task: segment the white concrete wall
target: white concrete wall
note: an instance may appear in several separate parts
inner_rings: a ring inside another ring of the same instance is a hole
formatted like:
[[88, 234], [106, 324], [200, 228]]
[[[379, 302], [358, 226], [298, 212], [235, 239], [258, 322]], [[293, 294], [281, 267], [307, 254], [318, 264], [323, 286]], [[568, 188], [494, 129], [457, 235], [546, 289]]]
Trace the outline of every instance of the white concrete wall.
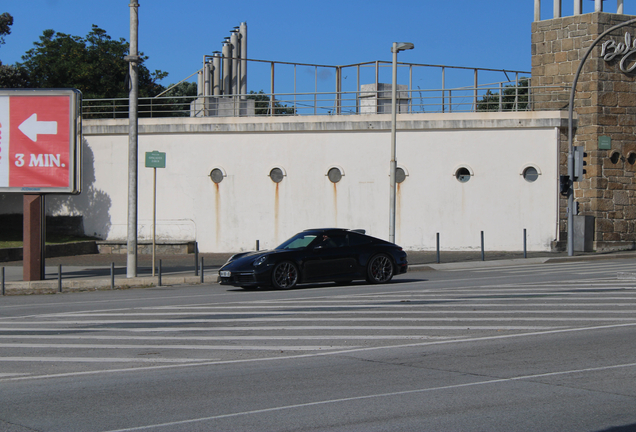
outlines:
[[[139, 150], [139, 239], [150, 239], [152, 212], [152, 169], [144, 167], [144, 153], [155, 150], [167, 153], [166, 169], [157, 169], [157, 233], [161, 240], [198, 240], [200, 252], [226, 252], [253, 249], [258, 239], [262, 249], [273, 247], [301, 229], [328, 226], [366, 229], [369, 234], [388, 239], [389, 199], [390, 115], [260, 118], [140, 119]], [[396, 236], [396, 242], [408, 250], [435, 250], [435, 236], [439, 231], [443, 250], [479, 249], [480, 231], [484, 230], [487, 250], [522, 250], [523, 228], [528, 230], [528, 250], [548, 250], [557, 230], [558, 168], [558, 128], [565, 124], [561, 112], [530, 113], [412, 114], [398, 116], [397, 163], [409, 173], [405, 182], [399, 185]], [[83, 214], [86, 233], [110, 240], [125, 240], [127, 223], [127, 120], [93, 120], [84, 122], [85, 151], [83, 193], [77, 197], [52, 197], [48, 199], [49, 214]], [[520, 174], [526, 165], [534, 165], [541, 173], [537, 182], [527, 183]], [[457, 167], [468, 166], [475, 174], [468, 183], [459, 183], [454, 176]], [[325, 174], [333, 165], [344, 169], [342, 181], [333, 185]], [[273, 167], [281, 167], [287, 175], [278, 185], [267, 176]], [[227, 175], [218, 186], [209, 179], [211, 169], [222, 168]]]

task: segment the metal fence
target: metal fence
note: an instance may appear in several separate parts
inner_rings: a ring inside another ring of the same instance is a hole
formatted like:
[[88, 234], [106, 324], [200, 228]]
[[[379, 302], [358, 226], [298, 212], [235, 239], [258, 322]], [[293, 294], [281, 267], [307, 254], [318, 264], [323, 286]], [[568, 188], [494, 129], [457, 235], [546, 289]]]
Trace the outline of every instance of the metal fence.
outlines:
[[[380, 89], [368, 89], [359, 91], [261, 94], [197, 97], [190, 96], [149, 98], [140, 98], [138, 106], [139, 117], [234, 117], [257, 116], [320, 115], [346, 115], [391, 113], [391, 87]], [[397, 112], [402, 113], [502, 112], [521, 111], [558, 110], [567, 109], [569, 86], [529, 86], [527, 79], [517, 83], [498, 83], [493, 86], [465, 87], [450, 89], [415, 89], [398, 88]], [[113, 118], [128, 118], [128, 98], [115, 99], [87, 99], [83, 100], [82, 113], [84, 119]]]

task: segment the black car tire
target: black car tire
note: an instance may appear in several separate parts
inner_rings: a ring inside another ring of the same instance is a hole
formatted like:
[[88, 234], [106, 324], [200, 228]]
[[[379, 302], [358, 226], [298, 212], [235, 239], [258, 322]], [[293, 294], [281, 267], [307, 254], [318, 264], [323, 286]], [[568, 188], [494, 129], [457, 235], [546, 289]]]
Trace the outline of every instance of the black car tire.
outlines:
[[389, 256], [383, 254], [379, 254], [372, 257], [369, 261], [367, 267], [367, 280], [369, 283], [378, 284], [387, 283], [392, 279], [394, 271], [393, 264]]
[[284, 261], [277, 264], [274, 268], [272, 272], [272, 283], [275, 288], [280, 289], [291, 289], [295, 287], [298, 281], [299, 273], [297, 268], [295, 264], [289, 261]]

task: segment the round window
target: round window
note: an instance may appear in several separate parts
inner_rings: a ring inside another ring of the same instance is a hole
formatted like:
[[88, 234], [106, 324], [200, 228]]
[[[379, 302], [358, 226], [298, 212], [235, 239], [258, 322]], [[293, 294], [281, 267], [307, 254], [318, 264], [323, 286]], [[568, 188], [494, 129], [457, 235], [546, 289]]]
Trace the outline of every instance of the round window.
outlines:
[[470, 172], [467, 168], [463, 167], [457, 170], [455, 176], [458, 181], [462, 183], [468, 182], [469, 181], [471, 177], [471, 173]]
[[279, 168], [273, 168], [270, 172], [269, 177], [270, 175], [271, 180], [276, 183], [280, 183], [283, 179], [284, 175], [283, 171]]
[[330, 169], [329, 170], [327, 176], [332, 183], [337, 183], [341, 180], [342, 176], [342, 173], [339, 168], [334, 167]]
[[613, 164], [617, 164], [619, 162], [620, 158], [620, 153], [615, 151], [611, 154], [610, 159]]
[[210, 177], [213, 182], [218, 184], [219, 183], [223, 181], [224, 175], [223, 171], [218, 168], [214, 168], [210, 173]]
[[404, 169], [400, 167], [399, 167], [397, 168], [396, 169], [396, 183], [401, 183], [405, 181], [406, 177], [406, 173]]
[[538, 170], [534, 167], [527, 167], [523, 172], [523, 177], [525, 180], [529, 182], [533, 182], [537, 180], [539, 175]]

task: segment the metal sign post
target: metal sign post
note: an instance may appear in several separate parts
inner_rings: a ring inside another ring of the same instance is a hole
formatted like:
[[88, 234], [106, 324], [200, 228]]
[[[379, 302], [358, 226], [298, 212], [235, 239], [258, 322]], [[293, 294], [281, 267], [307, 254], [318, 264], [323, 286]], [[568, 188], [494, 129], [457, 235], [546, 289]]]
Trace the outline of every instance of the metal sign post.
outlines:
[[145, 167], [149, 168], [153, 168], [153, 231], [152, 238], [153, 236], [152, 245], [152, 276], [155, 277], [156, 241], [156, 172], [157, 168], [165, 168], [166, 164], [166, 153], [155, 151], [145, 153]]

